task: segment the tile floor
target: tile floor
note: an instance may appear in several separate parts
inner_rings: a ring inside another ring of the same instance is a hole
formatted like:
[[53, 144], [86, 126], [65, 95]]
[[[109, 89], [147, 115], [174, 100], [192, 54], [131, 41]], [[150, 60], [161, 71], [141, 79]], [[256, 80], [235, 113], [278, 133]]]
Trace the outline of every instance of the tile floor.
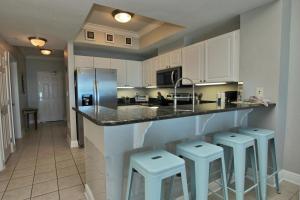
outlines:
[[[26, 136], [21, 140], [17, 141], [17, 151], [11, 155], [4, 171], [0, 172], [0, 199], [5, 200], [22, 200], [26, 199], [37, 200], [84, 200], [85, 167], [84, 158], [84, 153], [83, 149], [70, 149], [66, 142], [66, 128], [64, 123], [50, 123], [40, 125], [37, 131], [32, 129], [27, 131]], [[279, 196], [273, 188], [269, 188], [269, 200], [299, 200], [299, 186], [286, 182], [281, 182], [281, 193]], [[252, 200], [256, 199], [253, 192], [246, 195], [245, 200]], [[218, 199], [211, 195], [209, 199]], [[234, 199], [233, 194], [230, 194], [230, 199]]]
[[26, 199], [39, 200], [80, 200], [85, 199], [84, 194], [84, 181], [85, 176], [84, 155], [83, 149], [72, 149], [71, 151], [66, 142], [66, 126], [62, 123], [51, 123], [40, 125], [38, 130], [36, 131], [32, 129], [28, 130], [24, 139], [17, 141], [17, 151], [11, 155], [4, 171], [0, 172], [0, 199], [5, 200], [22, 200]]

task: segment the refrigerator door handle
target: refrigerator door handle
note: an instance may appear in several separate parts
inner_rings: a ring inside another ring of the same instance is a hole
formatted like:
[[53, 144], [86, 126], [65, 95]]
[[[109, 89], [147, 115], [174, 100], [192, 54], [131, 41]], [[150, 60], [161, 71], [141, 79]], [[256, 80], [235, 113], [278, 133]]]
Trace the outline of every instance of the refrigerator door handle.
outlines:
[[94, 87], [95, 101], [95, 105], [97, 108], [98, 104], [98, 96], [97, 83], [95, 79], [94, 85], [93, 89]]

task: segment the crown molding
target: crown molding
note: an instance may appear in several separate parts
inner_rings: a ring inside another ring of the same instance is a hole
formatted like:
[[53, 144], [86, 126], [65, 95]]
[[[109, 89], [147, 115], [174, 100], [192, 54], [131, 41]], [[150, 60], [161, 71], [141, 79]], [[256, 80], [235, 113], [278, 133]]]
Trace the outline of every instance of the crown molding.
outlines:
[[91, 30], [105, 32], [111, 33], [110, 32], [121, 35], [132, 37], [138, 38], [140, 37], [138, 33], [136, 32], [126, 30], [122, 29], [115, 28], [102, 25], [90, 23], [86, 23], [83, 28], [83, 29], [87, 30]]
[[32, 56], [25, 56], [26, 59], [30, 59], [43, 60], [51, 60], [62, 61], [65, 59], [62, 57], [54, 57], [40, 56], [34, 56], [30, 55]]

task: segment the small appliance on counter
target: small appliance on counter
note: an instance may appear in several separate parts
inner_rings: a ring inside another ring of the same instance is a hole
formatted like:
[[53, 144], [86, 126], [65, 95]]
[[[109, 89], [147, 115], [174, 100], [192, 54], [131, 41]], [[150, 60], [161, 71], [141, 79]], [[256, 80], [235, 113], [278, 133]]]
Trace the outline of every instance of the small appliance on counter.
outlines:
[[[182, 105], [183, 104], [191, 104], [192, 102], [192, 94], [190, 93], [177, 93], [177, 103]], [[166, 99], [170, 101], [174, 101], [175, 94], [173, 93], [171, 93], [167, 95]]]
[[225, 91], [225, 103], [229, 103], [236, 102], [238, 98], [238, 91]]
[[147, 103], [149, 100], [149, 96], [147, 95], [136, 95], [135, 98], [135, 102], [138, 103]]

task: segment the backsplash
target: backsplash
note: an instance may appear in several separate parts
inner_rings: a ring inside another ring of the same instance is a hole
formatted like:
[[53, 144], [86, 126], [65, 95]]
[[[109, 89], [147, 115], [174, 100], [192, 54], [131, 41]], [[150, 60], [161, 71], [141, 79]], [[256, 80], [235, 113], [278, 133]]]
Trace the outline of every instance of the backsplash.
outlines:
[[[199, 94], [201, 93], [203, 94], [202, 99], [203, 100], [210, 100], [214, 101], [216, 100], [216, 96], [218, 92], [233, 91], [238, 91], [238, 84], [236, 83], [229, 83], [231, 84], [212, 86], [199, 86], [195, 87], [195, 93]], [[149, 95], [150, 98], [156, 98], [157, 96], [157, 92], [160, 91], [165, 98], [167, 94], [175, 92], [173, 88], [154, 88], [150, 89], [142, 88], [135, 88], [133, 89], [118, 89], [118, 98], [125, 97], [123, 96], [134, 97], [137, 93], [140, 95]], [[179, 93], [192, 93], [192, 88], [178, 88], [177, 91]]]

